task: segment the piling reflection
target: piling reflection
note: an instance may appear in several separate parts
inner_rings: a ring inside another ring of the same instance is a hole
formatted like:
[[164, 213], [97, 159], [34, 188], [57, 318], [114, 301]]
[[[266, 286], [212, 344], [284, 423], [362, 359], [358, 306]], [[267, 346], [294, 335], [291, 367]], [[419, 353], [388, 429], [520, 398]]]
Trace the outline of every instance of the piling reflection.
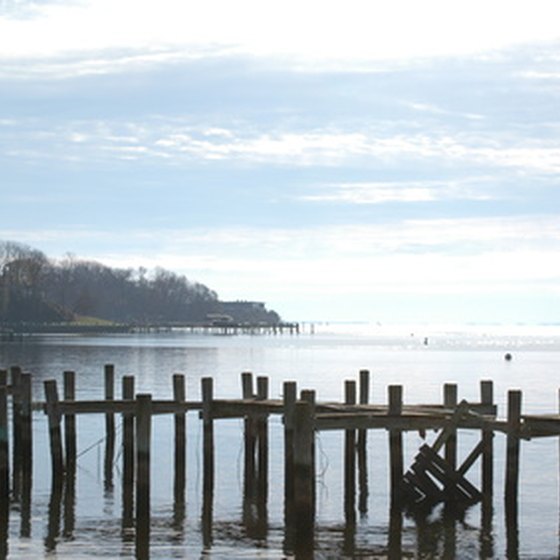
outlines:
[[517, 560], [519, 557], [519, 542], [518, 519], [518, 509], [517, 500], [509, 500], [506, 498], [505, 506], [506, 526], [506, 558], [509, 560]]
[[55, 551], [60, 535], [61, 512], [61, 508], [63, 492], [64, 480], [62, 476], [53, 476], [51, 488], [51, 494], [48, 509], [48, 519], [47, 534], [44, 541], [45, 549], [48, 554]]
[[63, 511], [64, 515], [63, 528], [63, 537], [67, 540], [71, 540], [74, 538], [75, 520], [75, 499], [76, 475], [75, 462], [73, 466], [68, 468], [65, 477], [63, 495]]
[[481, 520], [480, 543], [480, 558], [483, 560], [494, 558], [494, 548], [493, 525], [493, 508], [491, 496], [484, 495], [481, 507]]

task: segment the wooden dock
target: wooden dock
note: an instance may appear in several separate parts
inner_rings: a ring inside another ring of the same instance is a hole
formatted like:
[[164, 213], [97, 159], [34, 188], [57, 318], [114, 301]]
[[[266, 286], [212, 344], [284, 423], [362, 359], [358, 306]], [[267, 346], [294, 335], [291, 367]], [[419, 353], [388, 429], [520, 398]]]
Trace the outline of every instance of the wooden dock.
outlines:
[[[299, 558], [312, 557], [316, 527], [316, 436], [320, 431], [337, 430], [344, 432], [344, 513], [348, 528], [356, 527], [356, 513], [367, 510], [367, 437], [369, 430], [385, 430], [389, 439], [389, 489], [393, 529], [402, 524], [402, 511], [418, 517], [427, 514], [438, 502], [458, 512], [481, 502], [483, 524], [488, 522], [488, 509], [492, 509], [495, 434], [503, 434], [507, 440], [505, 464], [505, 497], [508, 537], [515, 547], [519, 482], [519, 453], [522, 440], [560, 436], [560, 414], [522, 415], [522, 392], [508, 391], [507, 417], [499, 419], [491, 381], [481, 381], [479, 402], [459, 401], [457, 385], [445, 384], [441, 403], [411, 405], [403, 403], [403, 386], [389, 385], [386, 405], [370, 404], [370, 372], [361, 370], [356, 380], [346, 380], [341, 402], [319, 402], [314, 391], [298, 389], [295, 382], [284, 382], [282, 399], [269, 398], [269, 378], [242, 372], [240, 399], [219, 399], [214, 396], [214, 381], [209, 376], [201, 380], [201, 400], [186, 399], [184, 374], [172, 376], [172, 399], [156, 400], [149, 394], [136, 394], [134, 376], [121, 377], [120, 398], [116, 398], [116, 377], [113, 365], [104, 366], [104, 398], [97, 400], [76, 400], [75, 373], [64, 371], [62, 392], [55, 380], [44, 381], [45, 401], [34, 402], [31, 398], [31, 375], [16, 367], [0, 371], [0, 559], [7, 544], [10, 503], [19, 503], [23, 537], [30, 527], [33, 430], [32, 414], [46, 414], [48, 421], [53, 511], [60, 510], [61, 500], [75, 494], [77, 434], [76, 417], [85, 414], [105, 415], [104, 485], [111, 489], [114, 475], [116, 414], [121, 418], [122, 434], [123, 528], [134, 531], [137, 559], [150, 557], [150, 462], [153, 416], [166, 414], [174, 417], [174, 508], [180, 521], [185, 509], [186, 466], [186, 421], [188, 412], [195, 411], [202, 426], [203, 495], [202, 522], [203, 543], [208, 547], [212, 544], [215, 473], [215, 431], [218, 420], [233, 418], [244, 419], [244, 508], [249, 524], [266, 532], [266, 509], [269, 479], [268, 419], [272, 414], [282, 417], [284, 436], [284, 495], [285, 549]], [[429, 429], [438, 432], [432, 444], [423, 443], [411, 465], [404, 465], [403, 432], [417, 431], [423, 434]], [[460, 465], [457, 459], [457, 441], [459, 429], [478, 432], [479, 441]], [[384, 554], [388, 558], [401, 558], [403, 553], [398, 532], [392, 531]], [[477, 489], [467, 475], [479, 463], [481, 487]], [[61, 521], [55, 517], [51, 522], [53, 550]]]

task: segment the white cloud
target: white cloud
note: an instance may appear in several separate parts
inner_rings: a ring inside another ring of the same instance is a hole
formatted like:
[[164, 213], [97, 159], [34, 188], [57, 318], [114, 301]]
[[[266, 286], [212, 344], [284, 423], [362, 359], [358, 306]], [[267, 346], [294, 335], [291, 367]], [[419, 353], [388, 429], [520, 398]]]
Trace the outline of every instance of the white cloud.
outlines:
[[326, 202], [356, 204], [380, 204], [390, 202], [430, 202], [442, 200], [490, 200], [496, 197], [488, 192], [488, 184], [492, 179], [482, 177], [460, 181], [411, 181], [389, 182], [362, 182], [334, 184], [320, 189], [318, 194], [305, 195], [299, 198], [312, 202]]
[[[41, 59], [74, 53], [84, 53], [86, 61], [92, 52], [109, 49], [126, 50], [156, 57], [181, 51], [198, 56], [225, 52], [290, 59], [302, 63], [336, 64], [342, 67], [350, 62], [470, 54], [538, 41], [549, 41], [560, 37], [557, 24], [560, 8], [555, 0], [512, 1], [496, 0], [490, 3], [480, 0], [465, 2], [396, 0], [381, 3], [364, 0], [308, 0], [304, 2], [289, 0], [280, 3], [262, 2], [255, 0], [188, 2], [180, 0], [162, 0], [156, 3], [143, 0], [91, 0], [78, 2], [58, 2], [31, 4], [21, 18], [22, 9], [0, 12], [0, 51], [2, 58], [37, 57]], [[96, 72], [95, 63], [90, 62], [89, 72]]]
[[[75, 121], [56, 126], [39, 120], [23, 120], [15, 138], [11, 126], [0, 130], [0, 153], [17, 154], [21, 147], [27, 158], [53, 159], [93, 161], [100, 159], [122, 158], [123, 154], [158, 162], [163, 160], [178, 164], [188, 164], [193, 161], [221, 161], [298, 166], [318, 165], [335, 166], [357, 162], [370, 166], [375, 162], [395, 164], [425, 160], [437, 161], [438, 165], [473, 164], [530, 172], [553, 174], [560, 172], [560, 141], [554, 136], [534, 140], [514, 133], [500, 134], [480, 130], [471, 133], [430, 130], [392, 133], [390, 123], [365, 123], [361, 128], [347, 129], [326, 127], [295, 131], [273, 130], [262, 131], [247, 123], [238, 122], [234, 126], [198, 125], [186, 120], [173, 122], [160, 118], [152, 118], [143, 122]], [[419, 199], [432, 197], [434, 193], [421, 187], [412, 187], [409, 196]]]

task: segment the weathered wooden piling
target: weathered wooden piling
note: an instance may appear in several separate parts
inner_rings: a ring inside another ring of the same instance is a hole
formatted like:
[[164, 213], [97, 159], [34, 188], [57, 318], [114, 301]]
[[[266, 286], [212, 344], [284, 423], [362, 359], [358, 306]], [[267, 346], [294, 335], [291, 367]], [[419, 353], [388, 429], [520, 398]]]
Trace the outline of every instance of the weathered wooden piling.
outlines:
[[[268, 493], [268, 472], [269, 468], [268, 463], [269, 452], [268, 443], [268, 415], [263, 414], [258, 418], [256, 427], [258, 447], [257, 450], [257, 492], [256, 496], [257, 502], [258, 525], [261, 531], [266, 524], [266, 508]], [[257, 378], [257, 400], [265, 401], [269, 395], [269, 378], [262, 375]]]
[[32, 416], [32, 385], [31, 374], [26, 373], [22, 373], [20, 380], [21, 445], [22, 458], [21, 461], [21, 514], [20, 535], [25, 538], [29, 537], [31, 533], [31, 502], [33, 459], [33, 439]]
[[[486, 428], [482, 428], [482, 446], [483, 444], [481, 472], [483, 500], [492, 500], [493, 490], [493, 443], [494, 433], [492, 429]], [[481, 380], [480, 385], [481, 404], [492, 406], [494, 405], [493, 384], [492, 380]]]
[[205, 547], [210, 546], [212, 541], [212, 517], [214, 485], [214, 426], [212, 412], [213, 390], [213, 378], [206, 377], [201, 379], [202, 405], [203, 437], [203, 505], [202, 518], [203, 542]]
[[[445, 451], [444, 455], [446, 461], [451, 468], [455, 470], [457, 466], [457, 430], [453, 428], [450, 428], [447, 439], [445, 443]], [[456, 384], [446, 383], [443, 388], [444, 406], [447, 409], [453, 410], [456, 408], [458, 401], [458, 389]]]
[[150, 466], [151, 432], [152, 398], [150, 394], [139, 394], [136, 398], [137, 405], [136, 418], [136, 538], [135, 542], [136, 548], [136, 557], [140, 559], [149, 558], [150, 524]]
[[5, 521], [7, 523], [9, 512], [9, 505], [10, 483], [9, 476], [10, 472], [9, 457], [8, 417], [7, 387], [6, 384], [6, 371], [0, 372], [0, 522]]
[[[174, 516], [174, 523], [177, 528], [181, 525], [185, 514], [186, 461], [186, 416], [185, 412], [176, 412], [174, 415]], [[183, 374], [173, 374], [173, 393], [174, 401], [179, 404], [183, 404], [186, 399], [185, 378]]]
[[[135, 456], [135, 438], [134, 417], [134, 413], [124, 413], [122, 417], [122, 444], [123, 448], [122, 457], [122, 465], [123, 469], [122, 478], [122, 492], [123, 510], [122, 527], [124, 531], [133, 527], [133, 512]], [[122, 397], [123, 401], [133, 401], [135, 390], [135, 380], [133, 376], [128, 375], [122, 377]]]
[[[64, 416], [64, 438], [66, 457], [66, 465], [69, 472], [73, 472], [76, 467], [76, 454], [77, 450], [76, 439], [76, 421], [75, 414], [71, 413], [66, 413]], [[63, 376], [63, 390], [64, 400], [67, 402], [73, 402], [75, 399], [75, 371], [64, 371]]]
[[295, 403], [294, 420], [294, 551], [303, 558], [314, 549], [314, 488], [313, 449], [314, 435], [312, 409], [312, 404], [305, 401], [299, 401]]
[[12, 405], [12, 501], [20, 502], [21, 484], [21, 462], [22, 458], [21, 437], [21, 393], [20, 389], [22, 369], [18, 366], [10, 366]]
[[520, 437], [521, 410], [522, 396], [521, 391], [517, 390], [508, 390], [507, 411], [506, 468], [505, 487], [505, 493], [506, 509], [513, 507], [517, 502], [518, 491], [519, 473]]
[[[400, 501], [402, 492], [401, 490], [404, 471], [402, 430], [397, 428], [389, 428], [390, 472], [390, 484], [391, 502], [394, 506]], [[403, 394], [402, 386], [398, 385], [390, 385], [388, 388], [388, 416], [397, 417], [402, 414]]]
[[[359, 492], [358, 507], [359, 512], [363, 515], [367, 512], [368, 488], [367, 450], [367, 429], [359, 429], [357, 437], [358, 469]], [[370, 390], [370, 374], [369, 370], [362, 369], [359, 373], [359, 403], [366, 406], [369, 402]]]
[[[255, 419], [252, 414], [247, 414], [244, 419], [244, 496], [247, 503], [252, 503], [255, 497], [256, 491], [256, 459], [255, 455], [257, 442], [257, 431]], [[241, 375], [242, 389], [242, 398], [245, 400], [254, 400], [255, 394], [253, 383], [253, 373], [244, 371]]]
[[46, 404], [46, 412], [48, 420], [50, 444], [52, 474], [53, 480], [62, 477], [64, 469], [63, 449], [61, 431], [61, 416], [59, 408], [59, 402], [57, 384], [55, 380], [45, 380], [44, 385]]
[[[105, 417], [106, 430], [105, 449], [104, 472], [104, 480], [105, 488], [109, 490], [113, 488], [113, 468], [115, 444], [115, 420], [113, 412], [106, 412]], [[104, 367], [104, 378], [105, 400], [110, 401], [114, 400], [115, 373], [113, 364], [106, 364]]]
[[290, 552], [293, 547], [294, 519], [294, 443], [295, 406], [297, 394], [297, 382], [289, 381], [283, 383], [283, 410], [284, 432], [284, 513], [285, 535], [285, 549]]
[[[356, 430], [352, 429], [345, 430], [344, 463], [344, 506], [345, 516], [347, 524], [355, 524], [356, 469]], [[356, 404], [356, 382], [348, 379], [345, 383], [345, 404], [350, 405]]]

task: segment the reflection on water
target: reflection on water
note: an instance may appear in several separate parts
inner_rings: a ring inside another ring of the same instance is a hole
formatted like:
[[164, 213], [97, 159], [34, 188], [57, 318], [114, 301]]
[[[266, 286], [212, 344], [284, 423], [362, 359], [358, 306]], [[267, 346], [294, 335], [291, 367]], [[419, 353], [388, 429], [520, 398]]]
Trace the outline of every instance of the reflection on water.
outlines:
[[[553, 476], [557, 476], [558, 445], [524, 443], [520, 507], [503, 507], [503, 441], [496, 448], [495, 496], [461, 513], [440, 507], [419, 517], [390, 506], [387, 494], [386, 434], [367, 433], [367, 458], [357, 457], [357, 491], [355, 499], [344, 496], [343, 441], [334, 435], [321, 435], [321, 448], [317, 452], [317, 463], [325, 462], [318, 475], [314, 541], [294, 543], [294, 527], [284, 522], [291, 516], [284, 498], [282, 425], [269, 425], [270, 455], [259, 459], [257, 448], [250, 453], [254, 461], [246, 463], [242, 424], [225, 421], [216, 425], [215, 478], [203, 473], [203, 428], [198, 416], [188, 414], [186, 457], [182, 467], [174, 461], [174, 420], [154, 419], [150, 553], [153, 558], [231, 557], [262, 558], [308, 557], [312, 548], [318, 558], [552, 558], [558, 554], [558, 507]], [[556, 373], [560, 364], [558, 349], [548, 336], [544, 353], [525, 339], [517, 346], [507, 345], [515, 359], [505, 365], [499, 342], [486, 339], [484, 347], [495, 351], [465, 349], [465, 342], [441, 341], [431, 335], [429, 348], [410, 347], [414, 343], [391, 338], [391, 348], [362, 339], [258, 338], [183, 337], [173, 334], [161, 337], [100, 337], [50, 338], [0, 346], [0, 368], [20, 363], [25, 371], [33, 371], [33, 398], [42, 400], [42, 380], [61, 377], [65, 369], [77, 371], [76, 399], [103, 398], [103, 364], [114, 362], [118, 387], [125, 374], [135, 374], [136, 392], [151, 392], [159, 398], [170, 398], [172, 373], [186, 372], [186, 398], [199, 399], [201, 376], [215, 377], [217, 398], [240, 396], [239, 372], [249, 370], [270, 374], [272, 397], [278, 397], [283, 381], [293, 378], [306, 387], [318, 389], [320, 400], [339, 399], [345, 377], [354, 377], [359, 368], [370, 367], [374, 373], [373, 402], [385, 402], [387, 384], [404, 383], [405, 402], [438, 401], [443, 382], [458, 382], [462, 392], [477, 392], [479, 378], [494, 378], [498, 402], [508, 387], [522, 387], [528, 410], [554, 412], [557, 405]], [[18, 479], [11, 504], [0, 504], [0, 558], [25, 558], [52, 555], [61, 558], [97, 556], [131, 558], [135, 556], [134, 489], [123, 481], [133, 462], [126, 464], [122, 444], [125, 428], [121, 418], [116, 416], [116, 440], [108, 462], [106, 439], [95, 445], [105, 430], [104, 417], [78, 419], [78, 458], [75, 470], [69, 469], [62, 483], [50, 479], [46, 419], [34, 414], [34, 449], [33, 476]], [[419, 445], [413, 436], [404, 443], [413, 457]], [[532, 381], [527, 385], [525, 375], [530, 371]], [[473, 447], [471, 439], [465, 445], [467, 452]]]

